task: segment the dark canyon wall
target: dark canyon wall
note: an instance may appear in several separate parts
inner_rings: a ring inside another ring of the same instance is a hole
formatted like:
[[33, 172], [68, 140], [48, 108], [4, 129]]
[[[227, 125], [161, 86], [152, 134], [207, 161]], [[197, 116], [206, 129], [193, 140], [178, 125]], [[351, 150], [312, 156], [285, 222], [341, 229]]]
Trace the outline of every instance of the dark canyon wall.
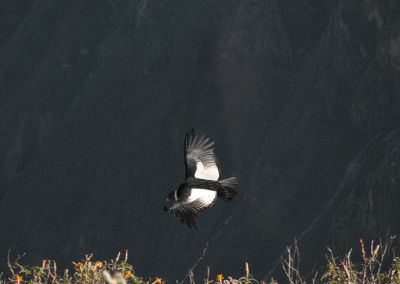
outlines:
[[[134, 267], [140, 275], [161, 275], [171, 280], [182, 277], [187, 269], [199, 256], [208, 240], [209, 245], [203, 263], [211, 266], [214, 272], [240, 274], [244, 261], [249, 261], [259, 278], [273, 271], [285, 246], [297, 238], [307, 266], [313, 266], [317, 258], [323, 259], [326, 245], [341, 250], [357, 244], [358, 238], [386, 237], [400, 231], [400, 212], [397, 206], [400, 196], [400, 6], [398, 1], [245, 0], [207, 1], [13, 1], [0, 2], [0, 256], [6, 257], [9, 248], [15, 254], [27, 251], [26, 261], [53, 258], [63, 261], [82, 257], [85, 252], [92, 252], [101, 258], [108, 258], [118, 250], [129, 249]], [[162, 211], [166, 193], [176, 187], [184, 176], [182, 147], [184, 132], [192, 127], [204, 132], [214, 140], [224, 176], [236, 175], [241, 179], [242, 192], [229, 206], [221, 202], [199, 218], [200, 232], [191, 231]]]

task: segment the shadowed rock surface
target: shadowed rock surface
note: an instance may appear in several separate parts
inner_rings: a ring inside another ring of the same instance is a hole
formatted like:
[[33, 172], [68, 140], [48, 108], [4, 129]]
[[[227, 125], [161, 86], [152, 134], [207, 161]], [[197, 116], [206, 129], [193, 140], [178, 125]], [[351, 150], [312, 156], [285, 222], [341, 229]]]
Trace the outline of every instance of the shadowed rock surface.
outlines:
[[[323, 259], [326, 245], [342, 251], [357, 243], [358, 238], [386, 237], [399, 232], [400, 214], [397, 206], [400, 186], [400, 5], [395, 1], [238, 0], [215, 1], [102, 1], [92, 4], [80, 1], [7, 1], [0, 2], [0, 252], [5, 260], [9, 248], [15, 254], [27, 251], [26, 261], [54, 258], [63, 262], [82, 257], [85, 252], [92, 252], [100, 258], [107, 258], [119, 250], [129, 249], [136, 272], [141, 275], [160, 275], [169, 280], [180, 279], [200, 255], [207, 241], [208, 250], [196, 273], [202, 276], [206, 263], [213, 271], [241, 275], [244, 261], [249, 261], [256, 276], [260, 277], [279, 272], [275, 268], [285, 247], [297, 238], [302, 252], [306, 255], [305, 268], [309, 268]], [[241, 182], [241, 194], [229, 205], [222, 202], [199, 218], [199, 232], [189, 230], [162, 210], [167, 192], [175, 188], [184, 178], [183, 139], [185, 132], [193, 126], [216, 142], [216, 153], [221, 163], [223, 176], [237, 175]]]

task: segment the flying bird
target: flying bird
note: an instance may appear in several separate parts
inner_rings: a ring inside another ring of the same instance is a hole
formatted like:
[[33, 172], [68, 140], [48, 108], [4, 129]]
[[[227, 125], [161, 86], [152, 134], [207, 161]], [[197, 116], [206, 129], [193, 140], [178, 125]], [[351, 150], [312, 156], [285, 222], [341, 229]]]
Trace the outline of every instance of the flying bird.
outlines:
[[218, 197], [229, 203], [237, 194], [239, 190], [239, 183], [237, 177], [231, 177], [226, 179], [220, 180], [221, 171], [213, 149], [214, 142], [209, 142], [209, 138], [206, 138], [202, 135], [195, 134], [193, 129], [186, 133], [184, 144], [184, 158], [186, 169], [186, 177], [184, 182], [175, 190], [169, 192], [167, 200], [173, 202], [172, 206], [168, 208], [165, 205], [163, 209], [181, 220], [181, 222], [187, 224], [190, 229], [192, 227], [197, 228], [196, 218], [202, 212], [213, 205]]

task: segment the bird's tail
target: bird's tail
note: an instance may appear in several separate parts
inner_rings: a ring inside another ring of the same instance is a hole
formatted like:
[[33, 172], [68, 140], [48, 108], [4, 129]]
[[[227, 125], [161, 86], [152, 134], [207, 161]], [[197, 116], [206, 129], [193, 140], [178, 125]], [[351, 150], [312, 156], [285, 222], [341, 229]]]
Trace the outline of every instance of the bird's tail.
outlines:
[[218, 187], [217, 194], [220, 198], [227, 202], [231, 201], [238, 193], [239, 191], [239, 182], [237, 178], [235, 177], [232, 177], [219, 181], [220, 186]]

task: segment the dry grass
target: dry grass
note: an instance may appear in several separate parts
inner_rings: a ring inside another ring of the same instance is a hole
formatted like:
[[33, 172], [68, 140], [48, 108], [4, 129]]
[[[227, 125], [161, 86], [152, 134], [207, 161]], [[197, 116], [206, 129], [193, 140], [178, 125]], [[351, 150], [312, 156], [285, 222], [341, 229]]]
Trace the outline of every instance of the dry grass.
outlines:
[[384, 244], [372, 241], [367, 250], [363, 240], [360, 240], [360, 247], [362, 262], [357, 264], [352, 261], [352, 251], [351, 249], [343, 259], [339, 259], [334, 256], [333, 252], [329, 250], [327, 270], [322, 276], [322, 280], [330, 284], [348, 283], [349, 284], [361, 283], [366, 284], [374, 284], [389, 283], [391, 284], [400, 283], [400, 258], [396, 256], [394, 250], [391, 249], [393, 239], [392, 239]]
[[332, 250], [328, 249], [327, 262], [327, 267], [320, 277], [316, 272], [311, 279], [307, 280], [302, 277], [299, 270], [300, 257], [296, 242], [293, 246], [287, 248], [287, 257], [282, 261], [284, 271], [289, 284], [321, 283], [332, 284], [400, 284], [400, 257], [396, 256], [395, 251], [392, 246], [394, 238], [393, 236], [390, 240], [384, 243], [372, 241], [366, 249], [364, 241], [360, 238], [360, 257], [362, 261], [357, 263], [353, 262], [353, 252], [351, 248], [343, 258], [335, 256]]

